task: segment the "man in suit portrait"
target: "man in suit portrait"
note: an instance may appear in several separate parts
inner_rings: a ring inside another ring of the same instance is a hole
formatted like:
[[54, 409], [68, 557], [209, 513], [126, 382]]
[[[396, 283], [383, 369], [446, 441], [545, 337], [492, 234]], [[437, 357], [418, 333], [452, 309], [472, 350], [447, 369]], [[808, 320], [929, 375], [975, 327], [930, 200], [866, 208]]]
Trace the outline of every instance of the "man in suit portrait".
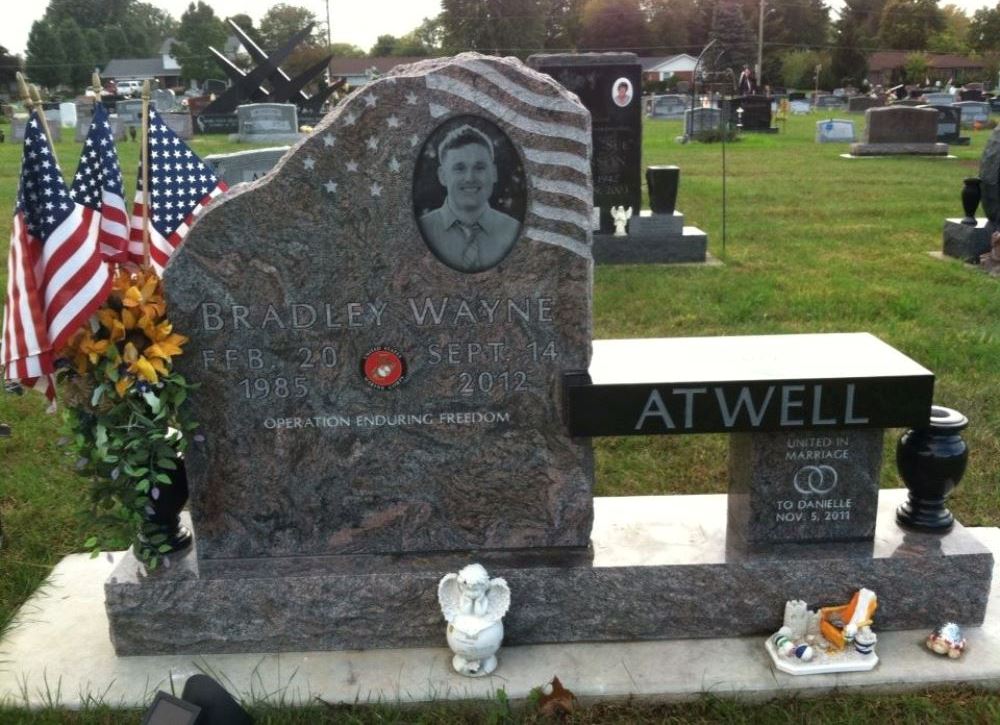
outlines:
[[419, 220], [420, 228], [429, 247], [442, 262], [456, 270], [469, 273], [484, 271], [498, 264], [507, 254], [517, 239], [520, 228], [518, 220], [491, 207], [489, 201], [498, 179], [492, 140], [482, 132], [467, 124], [450, 131], [437, 147], [437, 180], [448, 191], [443, 205], [423, 215]]

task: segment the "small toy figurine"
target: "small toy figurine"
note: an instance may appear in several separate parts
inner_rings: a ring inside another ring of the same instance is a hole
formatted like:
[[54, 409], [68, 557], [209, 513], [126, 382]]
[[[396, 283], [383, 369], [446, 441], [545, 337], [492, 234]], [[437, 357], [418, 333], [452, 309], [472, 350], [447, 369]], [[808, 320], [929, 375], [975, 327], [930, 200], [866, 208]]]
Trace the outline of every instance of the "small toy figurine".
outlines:
[[626, 230], [626, 226], [633, 213], [632, 206], [626, 210], [623, 206], [611, 207], [611, 215], [615, 225], [615, 230], [613, 236], [618, 237], [622, 237], [627, 236]]
[[874, 649], [878, 638], [870, 627], [877, 605], [875, 592], [862, 588], [855, 593], [848, 604], [809, 610], [804, 601], [792, 600], [786, 602], [783, 626], [764, 643], [777, 669], [787, 673], [797, 675], [871, 670], [879, 661]]
[[953, 659], [957, 659], [962, 656], [967, 642], [959, 625], [950, 621], [938, 627], [927, 637], [926, 644], [927, 648], [938, 654], [945, 655]]
[[442, 578], [438, 587], [438, 597], [442, 612], [447, 622], [447, 639], [449, 646], [455, 654], [452, 660], [452, 667], [460, 674], [473, 677], [479, 677], [492, 673], [497, 667], [496, 653], [500, 647], [504, 634], [502, 620], [510, 605], [510, 590], [505, 580], [501, 578], [490, 579], [486, 569], [478, 564], [470, 564], [457, 573], [449, 573]]

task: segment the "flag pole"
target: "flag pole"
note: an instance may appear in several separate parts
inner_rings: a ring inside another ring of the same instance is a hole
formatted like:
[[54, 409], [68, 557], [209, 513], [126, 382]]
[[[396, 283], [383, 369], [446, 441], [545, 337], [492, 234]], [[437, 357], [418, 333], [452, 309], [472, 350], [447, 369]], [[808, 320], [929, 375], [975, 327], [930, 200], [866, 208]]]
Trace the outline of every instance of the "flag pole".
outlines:
[[141, 160], [143, 197], [142, 218], [143, 240], [143, 268], [148, 270], [150, 263], [149, 206], [150, 202], [149, 183], [149, 150], [148, 146], [150, 85], [147, 79], [143, 84], [142, 91]]
[[44, 132], [49, 141], [52, 150], [53, 160], [57, 168], [59, 165], [57, 158], [53, 138], [43, 109], [39, 90], [37, 85], [31, 84], [29, 88], [34, 109], [37, 110], [42, 126]]

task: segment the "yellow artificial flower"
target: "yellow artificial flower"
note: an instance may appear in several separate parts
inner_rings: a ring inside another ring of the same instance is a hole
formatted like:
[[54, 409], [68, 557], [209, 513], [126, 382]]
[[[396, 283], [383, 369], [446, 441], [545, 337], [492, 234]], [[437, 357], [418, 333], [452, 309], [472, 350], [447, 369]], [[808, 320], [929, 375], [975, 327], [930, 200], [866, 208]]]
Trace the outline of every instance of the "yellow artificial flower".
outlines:
[[98, 311], [97, 316], [102, 326], [109, 331], [109, 340], [113, 343], [125, 338], [126, 328], [120, 315], [112, 309], [105, 307]]
[[158, 276], [151, 269], [144, 278], [140, 276], [124, 293], [122, 300], [124, 307], [130, 309], [136, 317], [145, 316], [155, 320], [164, 315], [166, 308]]
[[169, 363], [172, 357], [182, 354], [181, 346], [188, 342], [188, 337], [172, 332], [172, 325], [167, 319], [155, 326], [149, 318], [145, 317], [139, 321], [139, 325], [152, 343], [144, 351], [144, 355], [148, 358], [157, 357]]
[[123, 358], [129, 365], [128, 372], [138, 376], [140, 378], [154, 384], [159, 382], [156, 368], [152, 364], [145, 356], [140, 354], [133, 343], [129, 342], [125, 346]]

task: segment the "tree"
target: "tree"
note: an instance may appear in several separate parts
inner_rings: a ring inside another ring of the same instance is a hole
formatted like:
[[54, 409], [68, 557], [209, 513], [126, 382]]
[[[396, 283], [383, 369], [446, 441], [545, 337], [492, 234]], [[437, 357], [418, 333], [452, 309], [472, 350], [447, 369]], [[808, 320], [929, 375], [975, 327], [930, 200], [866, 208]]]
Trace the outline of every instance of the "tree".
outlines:
[[545, 16], [545, 34], [543, 44], [546, 50], [563, 51], [571, 51], [578, 47], [581, 31], [582, 10], [586, 0], [549, 0], [548, 6]]
[[967, 36], [967, 41], [970, 47], [976, 51], [983, 53], [1000, 49], [1000, 2], [994, 9], [984, 8], [977, 10], [974, 14], [970, 24]]
[[774, 2], [766, 5], [766, 12], [764, 26], [764, 52], [760, 83], [770, 83], [782, 73], [784, 55], [791, 49], [818, 49], [827, 45], [830, 28], [829, 11], [822, 0], [798, 0], [789, 3]]
[[361, 58], [366, 56], [365, 50], [355, 45], [347, 43], [333, 43], [325, 49], [326, 54], [336, 57], [351, 58]]
[[228, 34], [222, 22], [215, 14], [212, 8], [201, 0], [196, 3], [192, 1], [182, 16], [176, 37], [178, 42], [173, 45], [173, 54], [180, 64], [182, 78], [189, 80], [201, 80], [218, 75], [218, 68], [208, 49], [210, 47], [221, 48], [225, 44]]
[[129, 8], [124, 17], [123, 24], [126, 35], [129, 39], [131, 52], [135, 57], [146, 57], [157, 55], [164, 40], [175, 35], [179, 29], [178, 23], [169, 13], [146, 2], [135, 2]]
[[790, 50], [781, 55], [781, 63], [780, 80], [786, 87], [800, 89], [813, 88], [815, 84], [815, 70], [817, 66], [821, 66], [821, 70], [819, 82], [821, 87], [830, 87], [835, 81], [830, 69], [831, 64], [829, 55], [824, 52], [813, 50]]
[[647, 5], [648, 25], [651, 45], [656, 53], [671, 54], [686, 52], [696, 56], [701, 50], [693, 40], [700, 15], [697, 0], [651, 0]]
[[885, 47], [903, 50], [926, 50], [931, 35], [944, 29], [945, 25], [944, 17], [936, 0], [887, 0], [882, 12], [879, 30], [879, 41]]
[[496, 55], [519, 55], [523, 57], [543, 47], [545, 29], [545, 0], [442, 0], [441, 22], [443, 29], [443, 44], [448, 53], [473, 50]]
[[82, 29], [90, 28], [99, 29], [122, 22], [137, 0], [49, 0], [44, 17], [57, 23], [70, 18]]
[[944, 28], [940, 31], [932, 34], [928, 39], [928, 50], [939, 53], [948, 53], [967, 54], [969, 50], [968, 39], [970, 24], [970, 18], [962, 9], [952, 3], [941, 8], [941, 13], [944, 20]]
[[400, 42], [396, 36], [389, 34], [385, 34], [377, 37], [376, 42], [369, 51], [370, 57], [383, 57], [393, 55]]
[[588, 0], [583, 7], [580, 24], [579, 49], [590, 51], [631, 51], [644, 54], [649, 43], [646, 19], [638, 0]]
[[714, 69], [731, 68], [738, 72], [743, 65], [753, 65], [756, 54], [756, 40], [739, 4], [731, 1], [722, 0], [716, 5], [712, 21], [711, 38], [718, 42], [721, 55]]
[[59, 34], [53, 24], [44, 18], [34, 22], [28, 37], [26, 48], [27, 59], [26, 64], [27, 74], [31, 81], [45, 87], [53, 88], [59, 85], [62, 80], [62, 75], [66, 60], [59, 38]]
[[[852, 84], [860, 86], [867, 74], [867, 50], [874, 41], [872, 39], [877, 31], [877, 24], [872, 24], [871, 20], [877, 8], [880, 14], [883, 3], [879, 0], [846, 0], [838, 19], [834, 25], [835, 43], [831, 57], [832, 71], [838, 84]], [[878, 15], [874, 15], [877, 21]]]
[[107, 53], [104, 38], [100, 30], [93, 28], [88, 28], [83, 31], [90, 56], [93, 60], [94, 66], [103, 67], [110, 59]]
[[60, 74], [62, 82], [75, 90], [81, 89], [89, 85], [91, 76], [96, 64], [96, 60], [91, 54], [89, 46], [83, 32], [75, 21], [71, 18], [65, 18], [58, 26], [58, 37], [65, 60]]
[[919, 52], [914, 52], [906, 55], [904, 59], [905, 82], [921, 85], [925, 84], [927, 80], [927, 73], [930, 66], [930, 59], [926, 54]]
[[[283, 45], [295, 34], [311, 23], [316, 23], [316, 18], [313, 12], [302, 7], [280, 3], [269, 9], [261, 19], [259, 30], [260, 41], [263, 48], [268, 52], [278, 49]], [[325, 31], [320, 30], [318, 24], [302, 43], [318, 46], [325, 45]]]
[[0, 46], [0, 87], [7, 88], [16, 81], [16, 73], [22, 70], [23, 61], [20, 55], [11, 55], [5, 47]]
[[[408, 47], [412, 45], [418, 45], [426, 51], [426, 56], [438, 53], [442, 50], [444, 37], [444, 27], [440, 15], [423, 19], [420, 25], [400, 39], [401, 47]], [[400, 55], [417, 55], [400, 51]]]

